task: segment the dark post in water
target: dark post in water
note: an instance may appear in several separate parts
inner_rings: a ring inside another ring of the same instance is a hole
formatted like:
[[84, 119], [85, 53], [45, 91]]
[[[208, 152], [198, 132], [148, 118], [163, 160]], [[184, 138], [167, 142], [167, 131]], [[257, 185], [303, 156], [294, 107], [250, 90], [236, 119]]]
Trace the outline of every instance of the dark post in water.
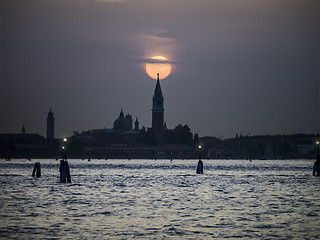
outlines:
[[201, 159], [199, 159], [196, 172], [198, 174], [203, 174], [203, 163]]
[[198, 146], [199, 150], [199, 159], [196, 171], [197, 174], [203, 174], [203, 163], [201, 159], [201, 147], [202, 149], [201, 145]]
[[319, 146], [318, 147], [319, 143], [318, 141], [316, 142], [317, 148], [317, 152], [316, 161], [314, 162], [313, 171], [313, 176], [320, 176], [320, 161]]
[[36, 162], [34, 165], [32, 176], [35, 177], [41, 177], [41, 166], [40, 162]]
[[71, 183], [71, 179], [69, 167], [68, 162], [66, 159], [62, 159], [60, 162], [60, 183], [67, 183], [65, 182]]

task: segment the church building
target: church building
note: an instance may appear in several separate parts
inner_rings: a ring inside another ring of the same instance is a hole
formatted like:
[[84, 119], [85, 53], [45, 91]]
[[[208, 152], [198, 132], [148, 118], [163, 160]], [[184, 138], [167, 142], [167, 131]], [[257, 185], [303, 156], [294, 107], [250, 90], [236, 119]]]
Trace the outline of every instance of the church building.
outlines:
[[113, 130], [117, 131], [118, 132], [122, 132], [130, 130], [132, 130], [132, 116], [129, 114], [128, 113], [125, 117], [121, 108], [121, 111], [119, 115], [119, 119], [118, 117], [114, 122]]

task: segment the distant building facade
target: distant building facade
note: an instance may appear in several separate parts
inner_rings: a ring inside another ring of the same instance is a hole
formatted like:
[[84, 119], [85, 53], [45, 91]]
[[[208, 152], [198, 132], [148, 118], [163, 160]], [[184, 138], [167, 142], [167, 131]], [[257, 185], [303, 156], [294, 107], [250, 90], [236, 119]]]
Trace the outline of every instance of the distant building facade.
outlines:
[[305, 159], [309, 159], [314, 158], [316, 151], [316, 142], [320, 140], [320, 135], [310, 134], [296, 134], [292, 135], [267, 135], [247, 136], [237, 135], [233, 138], [223, 140], [211, 137], [212, 138], [206, 137], [200, 138], [200, 144], [203, 145], [208, 158], [213, 159], [225, 158], [244, 159], [298, 159], [296, 158]]
[[48, 141], [42, 136], [38, 134], [28, 133], [19, 133], [21, 134], [13, 133], [8, 134], [0, 134], [0, 157], [11, 158], [51, 158], [55, 157], [58, 149], [58, 141]]

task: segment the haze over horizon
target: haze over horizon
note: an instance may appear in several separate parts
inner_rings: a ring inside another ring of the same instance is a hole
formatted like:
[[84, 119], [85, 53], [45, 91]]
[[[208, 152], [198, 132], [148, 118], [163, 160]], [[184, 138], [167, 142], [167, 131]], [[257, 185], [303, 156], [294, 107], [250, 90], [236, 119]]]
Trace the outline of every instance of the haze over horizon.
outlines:
[[55, 114], [55, 137], [69, 136], [75, 131], [102, 128], [111, 128], [121, 109], [139, 120], [141, 126], [151, 127], [152, 97], [156, 82], [146, 74], [145, 65], [151, 57], [159, 55], [167, 58], [172, 65], [171, 74], [160, 83], [164, 97], [165, 117], [168, 128], [173, 128], [178, 124], [187, 124], [193, 133], [197, 133], [201, 136], [214, 136], [233, 137], [238, 133], [255, 135], [266, 134], [320, 133], [320, 1], [316, 0], [170, 0], [72, 0], [68, 1], [2, 0], [0, 4], [1, 31], [0, 40], [1, 57], [0, 94], [0, 133], [20, 133], [23, 123], [27, 133], [46, 135], [46, 117], [51, 107]]

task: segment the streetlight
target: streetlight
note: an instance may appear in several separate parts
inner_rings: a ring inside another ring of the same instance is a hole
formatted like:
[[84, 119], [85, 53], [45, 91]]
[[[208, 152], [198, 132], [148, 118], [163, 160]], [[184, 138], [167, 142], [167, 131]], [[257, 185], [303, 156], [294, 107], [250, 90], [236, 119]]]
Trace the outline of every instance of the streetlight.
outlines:
[[200, 145], [198, 146], [199, 154], [199, 161], [201, 158], [201, 152], [202, 146]]
[[61, 155], [62, 153], [62, 158], [66, 159], [64, 158], [66, 158], [66, 153], [67, 143], [67, 139], [65, 136], [62, 140], [62, 144], [61, 148], [62, 150]]
[[62, 145], [62, 149], [65, 150], [66, 149], [67, 139], [68, 138], [63, 138], [63, 140], [61, 141], [63, 141]]

